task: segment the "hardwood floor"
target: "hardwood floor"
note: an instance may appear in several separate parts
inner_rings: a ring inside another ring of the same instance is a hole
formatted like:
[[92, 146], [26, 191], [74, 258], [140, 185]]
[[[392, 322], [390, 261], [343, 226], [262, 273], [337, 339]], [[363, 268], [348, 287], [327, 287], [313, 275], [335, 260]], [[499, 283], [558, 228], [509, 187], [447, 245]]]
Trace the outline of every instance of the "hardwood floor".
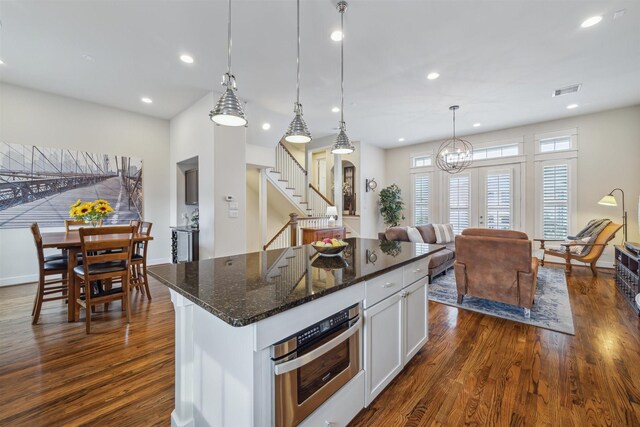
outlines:
[[[610, 272], [603, 272], [594, 280], [588, 269], [576, 268], [568, 283], [577, 335], [570, 336], [430, 302], [430, 341], [381, 395], [352, 422], [352, 426], [507, 425], [585, 426], [589, 425], [640, 426], [640, 321], [616, 290]], [[30, 285], [0, 289], [0, 425], [20, 426], [65, 425], [169, 425], [173, 401], [173, 310], [167, 289], [153, 280], [151, 303], [136, 293], [132, 305], [132, 323], [127, 329], [117, 303], [108, 314], [100, 314], [89, 337], [85, 335], [83, 323], [67, 324], [63, 303], [55, 301], [44, 306], [39, 325], [31, 326], [30, 316], [34, 287]]]

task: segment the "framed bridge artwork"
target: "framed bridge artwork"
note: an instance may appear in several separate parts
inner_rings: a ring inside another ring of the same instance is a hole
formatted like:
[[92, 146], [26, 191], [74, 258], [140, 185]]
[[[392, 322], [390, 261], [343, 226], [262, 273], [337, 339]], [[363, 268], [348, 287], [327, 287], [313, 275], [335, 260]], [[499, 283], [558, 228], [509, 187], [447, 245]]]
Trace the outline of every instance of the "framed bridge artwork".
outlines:
[[108, 200], [115, 212], [106, 219], [105, 224], [123, 224], [135, 219], [142, 219], [143, 199], [143, 166], [142, 159], [122, 155], [87, 152], [76, 150], [0, 142], [0, 228], [15, 228], [28, 227], [35, 221], [42, 227], [57, 227], [64, 226], [64, 220], [69, 218], [69, 207], [78, 200], [91, 201], [98, 199]]

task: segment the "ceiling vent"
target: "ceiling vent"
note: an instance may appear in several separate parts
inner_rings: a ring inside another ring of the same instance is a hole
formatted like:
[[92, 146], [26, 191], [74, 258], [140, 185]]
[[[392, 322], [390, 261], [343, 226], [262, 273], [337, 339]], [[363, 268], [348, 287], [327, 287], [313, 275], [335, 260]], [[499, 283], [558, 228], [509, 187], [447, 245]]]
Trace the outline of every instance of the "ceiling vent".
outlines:
[[552, 96], [555, 97], [569, 94], [574, 93], [579, 91], [581, 87], [581, 84], [578, 84], [570, 86], [564, 88], [558, 89], [555, 90]]

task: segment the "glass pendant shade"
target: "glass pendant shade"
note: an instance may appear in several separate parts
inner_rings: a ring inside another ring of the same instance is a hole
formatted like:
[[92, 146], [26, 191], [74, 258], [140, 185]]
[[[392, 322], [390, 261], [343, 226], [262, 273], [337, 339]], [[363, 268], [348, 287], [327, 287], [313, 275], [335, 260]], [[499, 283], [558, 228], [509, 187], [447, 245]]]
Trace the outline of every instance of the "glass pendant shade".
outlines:
[[230, 85], [229, 85], [209, 114], [211, 120], [218, 125], [229, 126], [234, 126], [234, 127], [247, 125], [247, 122], [243, 108], [241, 103], [237, 97], [234, 88]]
[[348, 154], [352, 153], [355, 149], [353, 145], [351, 144], [349, 139], [346, 133], [346, 129], [345, 128], [344, 123], [342, 123], [339, 132], [337, 136], [336, 141], [332, 147], [331, 152], [334, 154]]
[[287, 142], [294, 143], [307, 143], [312, 140], [311, 135], [308, 129], [307, 125], [302, 116], [302, 106], [296, 103], [296, 106], [294, 110], [296, 114], [294, 118], [290, 124], [285, 134], [284, 138]]
[[471, 143], [463, 139], [456, 137], [455, 132], [455, 112], [460, 106], [451, 106], [450, 109], [453, 113], [453, 137], [441, 142], [435, 161], [438, 168], [450, 174], [456, 174], [466, 169], [472, 163], [473, 157], [473, 147]]

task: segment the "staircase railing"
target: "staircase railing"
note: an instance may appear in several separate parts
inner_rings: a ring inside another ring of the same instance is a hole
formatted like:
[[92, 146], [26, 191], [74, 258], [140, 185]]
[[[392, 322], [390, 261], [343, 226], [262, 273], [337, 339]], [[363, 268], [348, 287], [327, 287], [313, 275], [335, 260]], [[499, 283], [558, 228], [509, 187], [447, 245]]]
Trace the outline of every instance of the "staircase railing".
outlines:
[[302, 200], [306, 199], [305, 188], [307, 171], [295, 158], [283, 143], [279, 142], [276, 148], [276, 160], [275, 169], [281, 176], [281, 180], [287, 181], [287, 188], [293, 190], [294, 194], [302, 197]]
[[311, 214], [314, 216], [319, 216], [326, 215], [326, 211], [328, 206], [332, 206], [334, 204], [314, 186], [312, 184], [308, 184], [311, 191], [309, 193], [308, 208], [311, 209]]
[[328, 224], [328, 217], [300, 217], [295, 213], [290, 213], [290, 220], [263, 246], [263, 250], [272, 249], [280, 249], [292, 246], [297, 246], [302, 244], [302, 228], [309, 227], [326, 227]]

